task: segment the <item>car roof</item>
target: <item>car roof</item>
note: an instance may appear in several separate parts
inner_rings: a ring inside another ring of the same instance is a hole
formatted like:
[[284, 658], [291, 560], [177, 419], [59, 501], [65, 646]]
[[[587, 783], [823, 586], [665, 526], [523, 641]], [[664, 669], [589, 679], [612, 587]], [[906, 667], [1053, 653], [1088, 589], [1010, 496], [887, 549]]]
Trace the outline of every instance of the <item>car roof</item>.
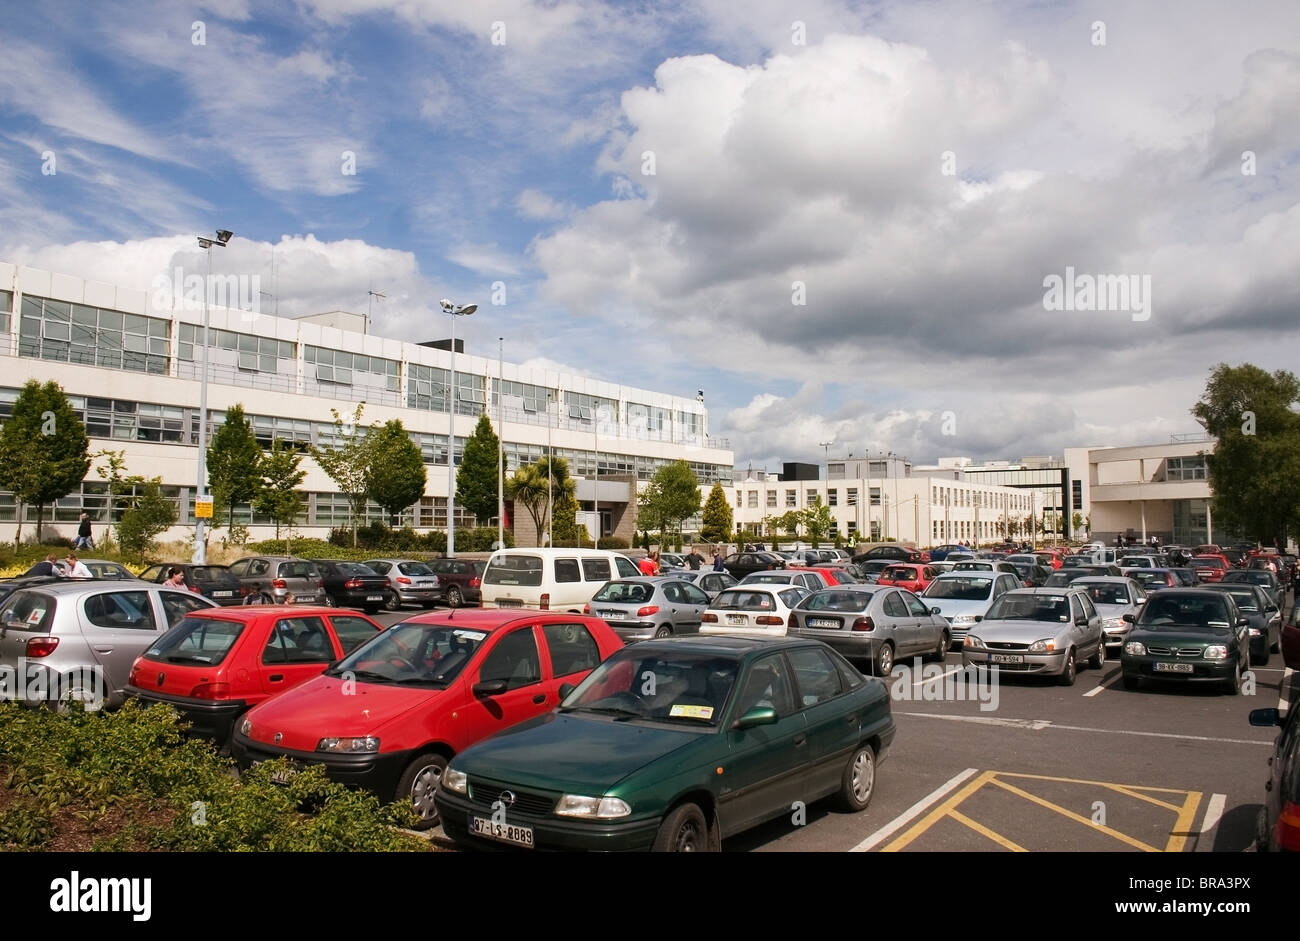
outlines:
[[171, 589], [162, 584], [136, 579], [141, 584], [135, 585], [124, 579], [86, 578], [62, 578], [57, 581], [39, 584], [33, 584], [20, 586], [24, 589], [28, 588], [57, 595], [73, 595], [92, 590], [124, 590], [137, 591], [153, 589], [182, 592], [193, 597], [193, 593], [185, 589]]
[[547, 611], [527, 609], [458, 608], [417, 614], [393, 625], [398, 626], [403, 624], [464, 626], [480, 630], [490, 631], [532, 621], [560, 619], [566, 622], [580, 621], [585, 623], [598, 622], [605, 624], [600, 618], [560, 611]]
[[681, 635], [658, 640], [643, 641], [626, 647], [638, 653], [679, 652], [684, 648], [688, 651], [724, 655], [730, 654], [739, 657], [754, 651], [764, 651], [809, 646], [823, 646], [820, 641], [796, 637], [763, 636], [732, 634], [728, 635]]
[[1082, 593], [1081, 589], [1076, 588], [1074, 582], [1067, 586], [1047, 587], [1039, 587], [1012, 589], [1004, 594], [1015, 594], [1024, 595], [1028, 594], [1041, 595], [1060, 595], [1072, 593]]
[[[1077, 586], [1081, 584], [1128, 584], [1135, 580], [1128, 576], [1098, 575], [1081, 577], [1071, 582], [1071, 586]], [[1146, 571], [1160, 571], [1158, 570], [1143, 570]]]
[[204, 608], [189, 612], [185, 616], [197, 616], [245, 621], [251, 621], [264, 616], [280, 617], [291, 614], [298, 617], [328, 614], [333, 615], [355, 615], [359, 612], [336, 608], [330, 608], [320, 605], [244, 605]]

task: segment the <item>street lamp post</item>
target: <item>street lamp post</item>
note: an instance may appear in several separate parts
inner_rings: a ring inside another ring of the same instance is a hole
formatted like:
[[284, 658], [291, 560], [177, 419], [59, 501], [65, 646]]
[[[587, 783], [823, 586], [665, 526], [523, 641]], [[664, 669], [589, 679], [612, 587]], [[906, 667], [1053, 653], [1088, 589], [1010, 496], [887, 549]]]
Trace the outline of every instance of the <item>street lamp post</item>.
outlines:
[[455, 325], [457, 316], [468, 316], [476, 311], [477, 305], [459, 306], [444, 298], [440, 303], [442, 310], [452, 316], [451, 341], [451, 366], [448, 398], [449, 416], [448, 455], [448, 481], [449, 489], [447, 505], [447, 558], [453, 558], [455, 553], [454, 543], [455, 533], [454, 511], [455, 489], [454, 436], [456, 384], [455, 358], [456, 354], [455, 339]]
[[198, 244], [207, 253], [207, 276], [204, 283], [203, 329], [203, 344], [201, 363], [197, 485], [196, 496], [196, 523], [195, 546], [192, 559], [193, 563], [201, 565], [206, 563], [206, 520], [197, 516], [197, 501], [207, 497], [206, 483], [207, 479], [206, 457], [207, 437], [207, 391], [209, 364], [208, 348], [210, 323], [208, 298], [211, 272], [211, 246], [225, 247], [234, 234], [228, 230], [217, 230], [215, 239], [198, 236]]
[[499, 337], [499, 367], [498, 390], [498, 493], [498, 548], [504, 548], [504, 479], [503, 406], [504, 397], [503, 380], [503, 337]]

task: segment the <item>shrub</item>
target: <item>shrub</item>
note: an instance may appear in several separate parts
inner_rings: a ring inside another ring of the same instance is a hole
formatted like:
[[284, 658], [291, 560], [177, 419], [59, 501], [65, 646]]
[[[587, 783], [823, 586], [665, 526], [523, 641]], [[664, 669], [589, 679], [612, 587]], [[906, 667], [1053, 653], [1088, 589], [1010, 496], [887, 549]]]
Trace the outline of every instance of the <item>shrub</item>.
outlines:
[[602, 549], [617, 550], [625, 550], [630, 548], [627, 540], [616, 536], [610, 536], [599, 539], [598, 548]]

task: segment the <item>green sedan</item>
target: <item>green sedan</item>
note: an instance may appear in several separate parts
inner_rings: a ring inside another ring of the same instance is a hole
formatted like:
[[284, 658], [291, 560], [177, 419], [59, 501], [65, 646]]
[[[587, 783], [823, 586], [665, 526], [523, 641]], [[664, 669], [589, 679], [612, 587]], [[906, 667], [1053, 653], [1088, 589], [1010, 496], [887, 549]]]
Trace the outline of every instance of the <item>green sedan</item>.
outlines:
[[679, 637], [639, 643], [616, 652], [566, 695], [553, 713], [514, 727], [462, 752], [448, 765], [435, 798], [444, 831], [458, 843], [562, 850], [717, 851], [725, 838], [783, 815], [801, 824], [808, 804], [833, 795], [843, 811], [864, 811], [873, 796], [877, 764], [884, 759], [895, 735], [888, 690], [882, 680], [864, 677], [836, 652], [814, 639], [731, 636]]
[[1125, 639], [1121, 655], [1123, 683], [1126, 689], [1137, 689], [1142, 680], [1172, 680], [1218, 684], [1233, 696], [1241, 691], [1244, 671], [1249, 663], [1248, 622], [1229, 593], [1204, 589], [1165, 589], [1150, 597], [1139, 616], [1127, 614], [1122, 617], [1134, 625]]

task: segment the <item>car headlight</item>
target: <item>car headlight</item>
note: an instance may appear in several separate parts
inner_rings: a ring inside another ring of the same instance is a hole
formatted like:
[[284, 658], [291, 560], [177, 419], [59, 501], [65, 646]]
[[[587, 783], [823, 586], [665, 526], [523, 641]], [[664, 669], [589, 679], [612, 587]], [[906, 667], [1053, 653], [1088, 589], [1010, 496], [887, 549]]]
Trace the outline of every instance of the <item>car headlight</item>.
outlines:
[[364, 753], [373, 753], [379, 750], [380, 741], [378, 737], [372, 736], [363, 736], [361, 737], [332, 737], [322, 738], [319, 742], [316, 750], [320, 752], [359, 754]]
[[630, 806], [621, 799], [608, 797], [591, 797], [567, 794], [562, 796], [554, 812], [558, 816], [598, 819], [610, 819], [628, 816], [631, 812]]
[[1208, 660], [1222, 660], [1227, 658], [1228, 654], [1228, 648], [1223, 645], [1210, 645], [1204, 649], [1203, 657]]
[[982, 639], [976, 635], [968, 634], [964, 640], [963, 646], [968, 647], [977, 647], [982, 648], [984, 645]]
[[967, 625], [977, 623], [977, 619], [976, 616], [969, 614], [960, 614], [952, 617], [952, 625]]
[[1124, 645], [1124, 652], [1130, 655], [1137, 656], [1144, 656], [1147, 652], [1145, 645], [1139, 642], [1130, 642]]
[[455, 770], [449, 766], [444, 771], [441, 782], [442, 787], [449, 791], [462, 794], [467, 793], [468, 787], [468, 777], [466, 773]]
[[1122, 617], [1105, 618], [1102, 623], [1103, 629], [1122, 629], [1126, 624]]
[[241, 721], [239, 728], [239, 733], [247, 737], [251, 735], [252, 725], [251, 720], [246, 717]]
[[1041, 639], [1031, 644], [1028, 649], [1028, 653], [1044, 653], [1054, 651], [1055, 645], [1053, 639]]

